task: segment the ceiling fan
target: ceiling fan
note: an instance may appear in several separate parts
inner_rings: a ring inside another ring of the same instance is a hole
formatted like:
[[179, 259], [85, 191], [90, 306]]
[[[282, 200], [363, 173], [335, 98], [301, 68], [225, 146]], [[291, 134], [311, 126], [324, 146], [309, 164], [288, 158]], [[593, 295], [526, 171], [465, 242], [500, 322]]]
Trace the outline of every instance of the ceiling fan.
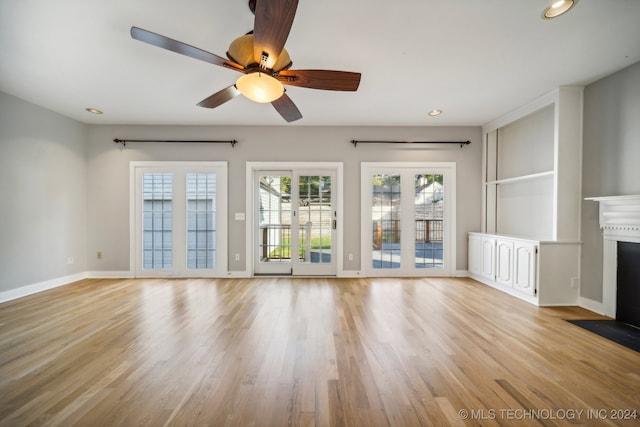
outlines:
[[232, 85], [208, 97], [199, 103], [200, 107], [213, 108], [217, 107], [241, 94], [256, 102], [271, 103], [278, 112], [288, 123], [302, 118], [300, 111], [286, 93], [283, 85], [338, 91], [356, 91], [360, 83], [361, 73], [327, 70], [290, 70], [292, 63], [284, 46], [291, 28], [299, 0], [249, 0], [249, 8], [254, 14], [254, 31], [235, 39], [229, 47], [226, 59], [209, 52], [153, 32], [133, 26], [131, 30], [131, 38], [159, 47], [244, 74]]

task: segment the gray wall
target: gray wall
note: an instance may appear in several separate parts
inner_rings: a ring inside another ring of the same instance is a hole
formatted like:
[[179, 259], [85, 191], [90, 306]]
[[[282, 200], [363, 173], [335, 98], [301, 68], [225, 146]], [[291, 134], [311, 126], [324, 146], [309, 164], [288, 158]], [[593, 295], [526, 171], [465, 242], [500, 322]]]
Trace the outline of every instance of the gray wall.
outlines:
[[[261, 127], [131, 126], [87, 126], [0, 92], [0, 292], [85, 271], [129, 271], [129, 201], [129, 160], [224, 160], [229, 162], [230, 193], [229, 212], [243, 212], [245, 208], [245, 161], [343, 161], [345, 166], [345, 231], [344, 254], [356, 253], [354, 261], [343, 260], [346, 271], [359, 269], [360, 219], [359, 162], [365, 161], [457, 161], [457, 270], [466, 269], [466, 232], [480, 230], [480, 128], [468, 127], [367, 128]], [[636, 64], [585, 87], [584, 98], [583, 197], [640, 194], [640, 64]], [[602, 301], [602, 245], [595, 202], [583, 202], [581, 296], [596, 301]], [[354, 139], [470, 139], [472, 144], [462, 149], [453, 146], [446, 149], [379, 145], [354, 148], [348, 141]], [[133, 144], [123, 150], [111, 141], [115, 138], [239, 139], [240, 143], [234, 149], [227, 145], [191, 145]], [[230, 220], [229, 254], [245, 252], [244, 224]], [[243, 271], [246, 260], [236, 261], [229, 259], [230, 270]], [[103, 260], [96, 259], [96, 251], [103, 251]], [[74, 257], [74, 264], [68, 264], [68, 257]]]
[[[93, 271], [104, 272], [129, 272], [129, 162], [133, 160], [221, 160], [229, 162], [229, 214], [245, 211], [245, 177], [247, 161], [338, 161], [344, 163], [344, 254], [354, 253], [354, 261], [344, 260], [344, 270], [358, 270], [360, 266], [360, 161], [457, 162], [457, 270], [466, 270], [467, 256], [466, 233], [480, 228], [480, 151], [481, 129], [477, 127], [365, 127], [290, 127], [116, 126], [93, 126], [85, 125], [4, 93], [0, 93], [0, 292]], [[183, 145], [146, 143], [130, 144], [125, 150], [113, 142], [114, 137], [124, 138], [195, 139], [238, 139], [238, 146], [194, 144]], [[428, 140], [471, 140], [469, 146], [375, 145], [354, 147], [348, 141], [355, 139]], [[229, 224], [229, 254], [245, 254], [245, 223], [231, 220]], [[233, 271], [245, 271], [246, 261], [229, 259], [229, 268]], [[102, 260], [95, 257], [98, 250], [104, 254]]]
[[[467, 267], [467, 253], [466, 232], [480, 230], [481, 184], [481, 127], [305, 127], [287, 126], [265, 127], [129, 126], [90, 126], [88, 142], [88, 271], [129, 271], [129, 162], [145, 160], [206, 160], [227, 161], [229, 176], [229, 270], [234, 271], [245, 271], [245, 223], [233, 220], [233, 212], [246, 212], [246, 161], [319, 161], [344, 163], [344, 270], [360, 270], [360, 162], [366, 161], [457, 162], [457, 239], [456, 268], [464, 271]], [[359, 145], [356, 149], [349, 143], [352, 139], [429, 140], [469, 140], [473, 143], [461, 149], [458, 145], [438, 146]], [[236, 139], [240, 142], [234, 148], [226, 144], [183, 144], [131, 143], [124, 149], [113, 142], [113, 138], [129, 139]], [[242, 258], [239, 262], [232, 259], [234, 253], [240, 253]], [[349, 253], [354, 253], [354, 260], [350, 261], [345, 257]], [[101, 260], [96, 257], [98, 250], [104, 254]]]
[[[0, 292], [32, 284], [73, 275], [87, 270], [86, 257], [86, 146], [87, 126], [4, 93], [0, 92]], [[69, 257], [73, 257], [73, 264], [69, 264]]]
[[[587, 86], [584, 92], [583, 178], [583, 197], [589, 197], [640, 194], [640, 62]], [[584, 201], [582, 209], [582, 237], [583, 243], [581, 281], [581, 296], [602, 303], [602, 238], [598, 222], [598, 202]]]

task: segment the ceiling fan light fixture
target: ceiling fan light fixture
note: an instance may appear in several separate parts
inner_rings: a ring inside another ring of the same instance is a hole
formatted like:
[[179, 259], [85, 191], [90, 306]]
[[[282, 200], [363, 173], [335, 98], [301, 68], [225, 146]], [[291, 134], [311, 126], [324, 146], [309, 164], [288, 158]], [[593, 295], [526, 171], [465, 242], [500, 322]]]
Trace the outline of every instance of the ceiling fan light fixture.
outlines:
[[550, 6], [545, 9], [543, 13], [543, 18], [547, 19], [551, 19], [559, 16], [565, 13], [571, 9], [577, 2], [577, 0], [558, 0], [553, 2]]
[[284, 87], [280, 81], [266, 74], [259, 72], [253, 72], [255, 73], [246, 74], [240, 77], [236, 82], [235, 86], [243, 95], [254, 102], [263, 103], [269, 103], [274, 101], [282, 96], [284, 92]]

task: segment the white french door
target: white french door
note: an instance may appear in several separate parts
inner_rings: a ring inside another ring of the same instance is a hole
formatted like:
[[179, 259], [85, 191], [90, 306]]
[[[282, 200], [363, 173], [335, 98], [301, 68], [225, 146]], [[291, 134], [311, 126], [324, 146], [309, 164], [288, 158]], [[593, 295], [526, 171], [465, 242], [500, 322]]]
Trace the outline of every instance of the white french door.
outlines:
[[210, 277], [227, 274], [227, 228], [226, 224], [227, 198], [227, 166], [225, 162], [131, 162], [132, 192], [132, 218], [131, 257], [136, 277]]
[[259, 274], [292, 274], [293, 259], [292, 261], [294, 226], [292, 208], [292, 171], [256, 171], [254, 177], [255, 200], [253, 218], [255, 238], [253, 244], [254, 250], [254, 273]]
[[254, 195], [253, 208], [253, 274], [302, 275], [336, 275], [336, 244], [338, 221], [336, 198], [337, 175], [335, 170], [307, 169], [301, 167], [287, 170], [273, 170], [257, 169], [253, 171], [253, 191]]
[[336, 275], [336, 258], [335, 249], [336, 245], [337, 213], [333, 187], [336, 180], [336, 174], [331, 171], [296, 171], [294, 177], [296, 185], [295, 196], [295, 218], [294, 222], [297, 226], [294, 250], [298, 255], [294, 259], [293, 274], [304, 275]]
[[361, 177], [362, 205], [361, 252], [364, 272], [370, 276], [451, 276], [453, 247], [455, 208], [455, 163], [362, 163]]

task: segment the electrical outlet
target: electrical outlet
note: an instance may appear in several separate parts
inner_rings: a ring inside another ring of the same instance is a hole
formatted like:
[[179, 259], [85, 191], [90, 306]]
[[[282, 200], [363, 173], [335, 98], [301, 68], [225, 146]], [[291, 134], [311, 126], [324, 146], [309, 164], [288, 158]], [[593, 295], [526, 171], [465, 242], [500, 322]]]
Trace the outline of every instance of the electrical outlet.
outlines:
[[349, 261], [353, 261], [353, 254], [349, 253], [351, 254], [348, 254], [348, 259]]
[[68, 259], [68, 265], [70, 265], [74, 264], [74, 258], [73, 256], [69, 256]]
[[240, 255], [241, 254], [237, 253], [235, 255], [235, 261], [240, 261]]
[[98, 251], [97, 254], [97, 259], [102, 259], [102, 251]]
[[572, 278], [571, 279], [571, 288], [576, 289], [580, 287], [580, 281], [578, 277], [574, 277]]

